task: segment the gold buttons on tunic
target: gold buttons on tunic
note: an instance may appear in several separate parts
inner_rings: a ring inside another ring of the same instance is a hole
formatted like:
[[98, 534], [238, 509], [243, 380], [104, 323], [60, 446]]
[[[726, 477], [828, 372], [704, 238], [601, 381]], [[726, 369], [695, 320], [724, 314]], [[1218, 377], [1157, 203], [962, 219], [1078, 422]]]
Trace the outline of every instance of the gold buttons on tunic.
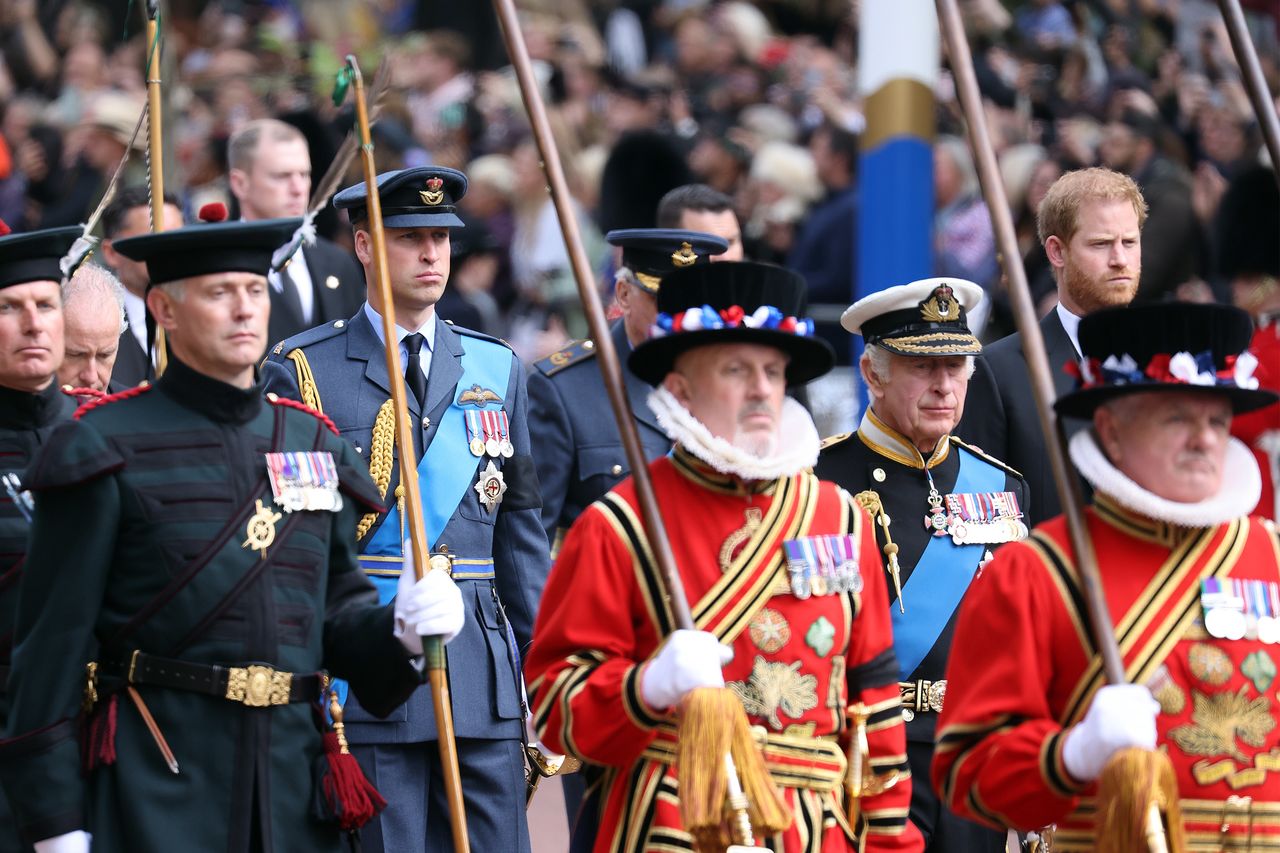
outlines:
[[873, 479], [878, 482], [884, 482], [886, 478], [886, 472], [881, 468], [876, 467], [872, 473]]
[[622, 474], [623, 469], [620, 464], [616, 464], [611, 467], [611, 472], [614, 476], [618, 476]]

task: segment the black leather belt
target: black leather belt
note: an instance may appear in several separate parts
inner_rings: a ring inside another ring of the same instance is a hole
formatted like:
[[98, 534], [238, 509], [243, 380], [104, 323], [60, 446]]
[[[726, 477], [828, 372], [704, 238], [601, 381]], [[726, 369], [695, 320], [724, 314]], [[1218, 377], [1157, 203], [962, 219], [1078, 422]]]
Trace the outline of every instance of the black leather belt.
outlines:
[[128, 684], [162, 687], [200, 693], [225, 699], [252, 707], [267, 707], [317, 700], [322, 688], [323, 673], [299, 675], [279, 670], [264, 664], [247, 664], [243, 666], [227, 666], [197, 663], [160, 657], [134, 651], [127, 659], [104, 659], [100, 671], [101, 675], [123, 678]]

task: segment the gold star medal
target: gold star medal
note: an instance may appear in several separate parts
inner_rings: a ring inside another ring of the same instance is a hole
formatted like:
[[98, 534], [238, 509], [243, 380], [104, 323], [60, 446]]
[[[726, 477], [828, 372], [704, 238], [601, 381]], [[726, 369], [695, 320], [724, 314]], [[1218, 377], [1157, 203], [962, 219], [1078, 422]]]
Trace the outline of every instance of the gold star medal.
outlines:
[[494, 463], [491, 459], [487, 466], [481, 473], [474, 487], [478, 493], [480, 502], [484, 505], [490, 514], [495, 512], [507, 489], [502, 472], [495, 467]]
[[271, 508], [264, 505], [260, 498], [256, 502], [256, 512], [248, 521], [246, 529], [247, 538], [241, 545], [259, 552], [260, 558], [265, 559], [265, 551], [274, 541], [276, 534], [276, 524], [283, 516], [279, 513], [273, 512]]

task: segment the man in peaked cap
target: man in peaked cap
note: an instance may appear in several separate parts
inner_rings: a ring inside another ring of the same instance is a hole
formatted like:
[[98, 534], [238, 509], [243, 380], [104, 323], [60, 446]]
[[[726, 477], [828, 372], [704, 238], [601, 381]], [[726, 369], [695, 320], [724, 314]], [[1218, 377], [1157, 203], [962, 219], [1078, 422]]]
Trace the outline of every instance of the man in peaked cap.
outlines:
[[[609, 769], [602, 781], [596, 853], [687, 848], [693, 841], [681, 824], [673, 766], [675, 732], [673, 712], [691, 688], [729, 686], [740, 696], [750, 722], [764, 729], [763, 757], [795, 818], [790, 828], [763, 842], [773, 850], [919, 850], [921, 837], [906, 823], [910, 790], [883, 575], [868, 518], [841, 488], [811, 475], [820, 442], [809, 414], [784, 391], [829, 371], [835, 356], [803, 316], [805, 283], [797, 274], [767, 265], [727, 261], [675, 270], [662, 278], [653, 337], [637, 345], [627, 360], [631, 371], [654, 387], [648, 402], [675, 449], [648, 466], [686, 596], [702, 630], [674, 630], [645, 537], [632, 481], [625, 481], [582, 513], [567, 536], [548, 583], [527, 668], [536, 729], [548, 746]], [[844, 721], [851, 702], [864, 706], [869, 767], [896, 783], [863, 798], [858, 826], [849, 827], [841, 792], [850, 727]], [[784, 756], [807, 754], [802, 767]]]
[[[536, 460], [542, 497], [542, 522], [554, 556], [565, 534], [581, 512], [630, 474], [630, 468], [595, 354], [593, 340], [571, 341], [565, 348], [535, 363], [529, 377], [530, 433], [538, 452]], [[611, 327], [612, 342], [621, 360], [648, 337], [657, 315], [656, 300], [662, 277], [673, 270], [708, 261], [729, 248], [726, 240], [709, 234], [675, 229], [627, 229], [608, 232], [605, 239], [622, 250], [620, 266], [615, 275], [615, 296], [623, 315]], [[672, 445], [646, 403], [649, 385], [624, 369], [625, 386], [645, 456], [651, 460], [667, 453]], [[564, 776], [565, 799], [575, 849], [588, 849], [594, 837], [594, 808], [581, 820], [579, 813], [585, 776]]]
[[[385, 173], [377, 177], [387, 248], [387, 263], [405, 377], [387, 377], [383, 339], [382, 298], [376, 285], [365, 183], [340, 191], [333, 204], [350, 212], [357, 255], [365, 270], [369, 299], [352, 318], [305, 332], [274, 347], [263, 367], [267, 387], [325, 412], [354, 446], [388, 502], [397, 494], [399, 470], [394, 444], [390, 382], [405, 382], [422, 490], [424, 522], [434, 561], [449, 568], [471, 617], [449, 650], [449, 675], [470, 842], [474, 850], [528, 851], [530, 844], [525, 814], [524, 752], [525, 714], [517, 660], [528, 644], [549, 561], [528, 427], [524, 368], [506, 343], [440, 319], [435, 310], [450, 274], [451, 229], [463, 226], [454, 209], [467, 190], [466, 176], [450, 168], [420, 167]], [[386, 810], [361, 833], [365, 851], [433, 851], [451, 848], [451, 835], [432, 697], [425, 686], [387, 722], [375, 719], [357, 702], [346, 703], [346, 731], [356, 755], [389, 802]], [[357, 529], [362, 563], [386, 600], [395, 594], [403, 554], [402, 505], [365, 516]]]
[[972, 580], [997, 544], [1025, 536], [1026, 484], [1018, 473], [959, 440], [953, 432], [963, 413], [968, 380], [981, 347], [967, 325], [967, 313], [984, 298], [981, 286], [961, 279], [932, 278], [886, 289], [855, 302], [842, 316], [843, 327], [866, 340], [859, 367], [871, 401], [856, 432], [827, 440], [814, 473], [842, 485], [871, 515], [888, 570], [890, 610], [913, 782], [911, 820], [923, 834], [928, 851], [1003, 851], [1005, 835], [957, 817], [941, 804], [929, 781], [935, 725], [947, 691], [946, 666], [958, 606]]
[[[76, 403], [58, 389], [54, 374], [63, 359], [63, 323], [60, 285], [62, 274], [59, 263], [81, 232], [77, 226], [10, 235], [0, 222], [6, 236], [0, 236], [0, 472], [6, 479], [0, 502], [0, 732], [8, 716], [9, 698], [6, 692], [17, 614], [18, 589], [31, 528], [30, 505], [21, 494], [24, 488], [18, 478], [58, 423], [70, 418]], [[0, 851], [7, 853], [24, 849], [5, 798], [0, 791]]]
[[1247, 313], [1228, 306], [1163, 303], [1099, 311], [1081, 320], [1077, 390], [1057, 399], [1057, 413], [1092, 420], [1068, 442], [1070, 457], [1095, 494], [1084, 515], [1128, 683], [1106, 686], [1063, 516], [1037, 526], [1029, 539], [1005, 546], [971, 587], [961, 610], [948, 669], [950, 688], [939, 722], [933, 780], [956, 813], [991, 824], [1033, 829], [1054, 824], [1052, 850], [1095, 851], [1099, 776], [1115, 751], [1128, 747], [1162, 751], [1173, 766], [1182, 821], [1188, 849], [1248, 850], [1267, 845], [1280, 831], [1280, 779], [1270, 770], [1280, 739], [1275, 723], [1274, 649], [1280, 637], [1280, 546], [1272, 522], [1247, 517], [1259, 498], [1258, 465], [1242, 442], [1230, 437], [1231, 417], [1275, 402], [1276, 394], [1257, 389]]
[[[436, 572], [403, 589], [394, 607], [382, 606], [356, 561], [354, 529], [358, 515], [382, 504], [358, 457], [321, 416], [263, 394], [253, 379], [269, 321], [266, 271], [273, 251], [288, 239], [299, 220], [199, 225], [116, 242], [119, 253], [148, 264], [148, 307], [168, 337], [172, 358], [158, 382], [95, 401], [57, 429], [30, 468], [26, 487], [35, 495], [35, 521], [19, 604], [8, 723], [0, 749], [0, 775], [24, 839], [50, 852], [99, 851], [340, 849], [343, 837], [336, 820], [324, 821], [314, 813], [312, 767], [326, 765], [318, 722], [329, 671], [350, 681], [368, 707], [387, 715], [420, 684], [421, 635], [454, 633], [462, 626], [462, 603]], [[341, 791], [327, 809], [346, 813]]]

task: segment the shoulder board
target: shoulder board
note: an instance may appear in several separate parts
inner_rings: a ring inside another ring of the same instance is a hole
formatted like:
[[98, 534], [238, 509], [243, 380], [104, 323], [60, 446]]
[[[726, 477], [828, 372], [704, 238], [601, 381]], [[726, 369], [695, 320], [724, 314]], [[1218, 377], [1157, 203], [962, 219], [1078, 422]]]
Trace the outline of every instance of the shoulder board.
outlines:
[[588, 338], [571, 342], [563, 348], [547, 357], [535, 362], [536, 368], [546, 376], [552, 376], [566, 368], [593, 357], [596, 353], [594, 342]]
[[1020, 472], [1003, 462], [988, 454], [979, 448], [971, 445], [952, 435], [951, 438], [952, 443], [970, 452], [984, 460], [1010, 473], [1020, 479], [1026, 480]]
[[444, 322], [456, 333], [477, 339], [497, 344], [508, 349], [513, 349], [509, 343], [502, 339], [474, 330], [454, 324], [452, 321], [446, 320]]
[[847, 440], [855, 433], [852, 432], [844, 432], [827, 437], [823, 439], [820, 444], [820, 450], [824, 450], [828, 448], [839, 444]]
[[323, 341], [344, 333], [348, 324], [347, 320], [339, 319], [307, 330], [278, 343], [271, 348], [271, 355], [276, 356]]
[[304, 404], [288, 398], [283, 398], [273, 393], [268, 393], [265, 398], [273, 405], [294, 409], [308, 414], [324, 423], [334, 435], [340, 436], [338, 429], [332, 420], [326, 415]]
[[78, 420], [85, 414], [90, 411], [110, 403], [131, 398], [150, 390], [153, 386], [145, 381], [139, 385], [114, 394], [102, 395], [80, 405], [73, 415], [73, 419]]

